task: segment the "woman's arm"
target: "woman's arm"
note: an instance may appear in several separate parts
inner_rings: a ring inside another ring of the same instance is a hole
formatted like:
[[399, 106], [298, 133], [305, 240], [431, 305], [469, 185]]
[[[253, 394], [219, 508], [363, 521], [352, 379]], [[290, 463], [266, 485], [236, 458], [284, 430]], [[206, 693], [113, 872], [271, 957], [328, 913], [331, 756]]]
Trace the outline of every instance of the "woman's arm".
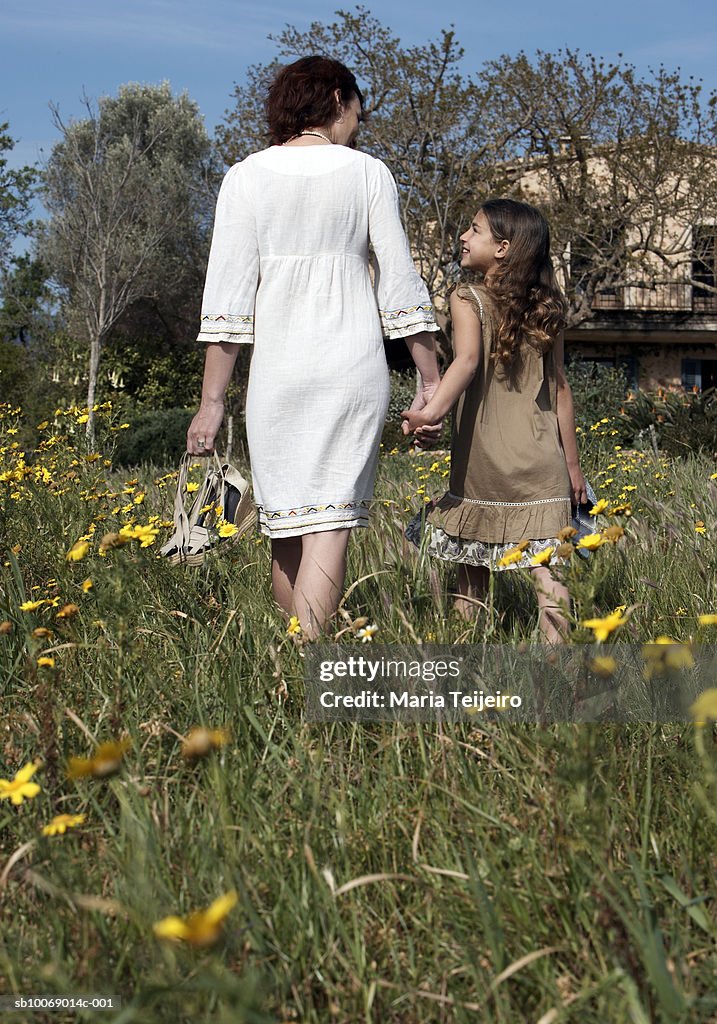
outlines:
[[560, 438], [569, 474], [572, 492], [571, 499], [574, 505], [583, 504], [588, 501], [585, 478], [580, 467], [576, 436], [573, 396], [564, 371], [564, 340], [561, 334], [554, 343], [554, 353], [557, 382], [557, 414]]
[[453, 328], [454, 358], [434, 394], [422, 410], [405, 410], [401, 414], [411, 432], [419, 432], [422, 427], [438, 423], [449, 411], [468, 386], [473, 378], [480, 361], [482, 349], [482, 335], [480, 321], [470, 301], [462, 298], [454, 291], [450, 298], [450, 305]]
[[[202, 396], [200, 407], [188, 429], [187, 440], [187, 451], [192, 454], [201, 455], [211, 452], [224, 415], [224, 395], [232, 374], [238, 352], [237, 344], [230, 342], [207, 343], [206, 349]], [[201, 440], [203, 444], [197, 444]]]

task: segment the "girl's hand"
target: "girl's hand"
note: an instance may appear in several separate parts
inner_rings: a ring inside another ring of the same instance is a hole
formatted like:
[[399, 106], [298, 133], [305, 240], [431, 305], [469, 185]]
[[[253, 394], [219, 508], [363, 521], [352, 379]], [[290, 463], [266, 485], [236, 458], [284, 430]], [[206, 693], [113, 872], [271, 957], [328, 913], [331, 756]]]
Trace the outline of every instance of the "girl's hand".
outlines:
[[579, 464], [568, 465], [568, 469], [570, 480], [572, 493], [571, 498], [573, 505], [587, 504], [588, 500], [585, 478]]
[[[423, 384], [421, 389], [416, 395], [409, 409], [402, 412], [402, 432], [406, 436], [418, 430], [416, 440], [421, 442], [421, 446], [428, 447], [437, 440], [440, 435], [443, 424], [442, 419], [438, 420], [425, 416], [425, 409], [438, 388], [439, 380], [431, 384]], [[414, 415], [420, 417], [413, 422], [409, 418]]]
[[187, 452], [196, 455], [203, 455], [210, 454], [214, 449], [214, 441], [224, 418], [224, 407], [221, 401], [202, 402], [199, 410], [190, 424], [187, 435]]

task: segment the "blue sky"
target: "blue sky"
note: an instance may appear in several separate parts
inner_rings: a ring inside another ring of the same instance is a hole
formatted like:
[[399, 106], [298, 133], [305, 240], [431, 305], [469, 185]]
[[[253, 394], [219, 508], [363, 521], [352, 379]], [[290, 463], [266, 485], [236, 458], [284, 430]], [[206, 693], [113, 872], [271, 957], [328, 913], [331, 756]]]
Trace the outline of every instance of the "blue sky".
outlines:
[[[235, 0], [126, 0], [122, 4], [93, 0], [2, 0], [0, 7], [1, 60], [0, 65], [0, 121], [9, 121], [11, 135], [19, 141], [11, 157], [13, 164], [32, 163], [49, 151], [55, 138], [48, 103], [57, 103], [64, 118], [82, 115], [81, 96], [112, 94], [125, 81], [156, 82], [168, 79], [176, 92], [187, 90], [200, 106], [210, 134], [230, 103], [230, 93], [251, 63], [270, 59], [276, 52], [267, 34], [280, 32], [286, 23], [305, 28], [312, 20], [329, 21], [339, 5], [351, 11], [352, 5], [314, 0], [294, 6], [274, 0], [252, 3]], [[651, 0], [603, 0], [587, 5], [565, 0], [517, 0], [488, 3], [451, 0], [386, 0], [379, 5], [364, 4], [406, 43], [421, 43], [453, 24], [465, 50], [465, 71], [477, 70], [483, 61], [516, 51], [553, 50], [569, 45], [614, 59], [619, 51], [642, 70], [661, 63], [704, 79], [706, 88], [717, 88], [717, 4], [712, 0]]]

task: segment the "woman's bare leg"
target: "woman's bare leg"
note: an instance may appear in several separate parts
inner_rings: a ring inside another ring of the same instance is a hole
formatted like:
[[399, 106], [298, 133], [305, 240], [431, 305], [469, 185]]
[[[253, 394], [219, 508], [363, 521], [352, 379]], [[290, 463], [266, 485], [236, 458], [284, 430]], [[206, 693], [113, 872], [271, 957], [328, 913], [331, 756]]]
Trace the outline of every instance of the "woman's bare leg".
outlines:
[[531, 570], [533, 575], [533, 582], [536, 590], [539, 610], [539, 627], [545, 641], [551, 644], [558, 644], [566, 642], [570, 629], [567, 616], [570, 608], [570, 595], [568, 589], [561, 583], [554, 579], [547, 567], [541, 566]]
[[294, 537], [272, 539], [271, 543], [272, 553], [272, 589], [275, 600], [289, 616], [293, 613], [293, 603], [294, 587], [302, 556], [302, 537]]
[[316, 638], [336, 610], [344, 587], [346, 567], [346, 554], [350, 530], [346, 528], [302, 535], [302, 558], [295, 579], [293, 594], [293, 612], [299, 619], [304, 635], [311, 639]]
[[458, 595], [454, 603], [455, 610], [465, 619], [471, 621], [477, 617], [479, 606], [474, 602], [483, 600], [488, 592], [489, 578], [489, 570], [485, 567], [459, 563], [457, 567], [457, 587]]

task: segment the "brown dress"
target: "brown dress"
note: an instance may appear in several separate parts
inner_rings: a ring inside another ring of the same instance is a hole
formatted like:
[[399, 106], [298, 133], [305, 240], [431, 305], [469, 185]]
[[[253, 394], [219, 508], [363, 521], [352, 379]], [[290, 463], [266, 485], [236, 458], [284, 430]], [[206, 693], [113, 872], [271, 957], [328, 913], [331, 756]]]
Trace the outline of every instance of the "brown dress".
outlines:
[[556, 534], [571, 521], [570, 481], [559, 435], [557, 415], [557, 377], [553, 350], [543, 353], [523, 342], [510, 367], [490, 359], [496, 333], [498, 311], [488, 289], [473, 285], [466, 292], [482, 322], [482, 360], [471, 383], [457, 403], [455, 411], [449, 491], [430, 509], [426, 519], [431, 528], [429, 551], [439, 557], [499, 568], [496, 563], [505, 550], [524, 541], [533, 541], [525, 551], [525, 565], [537, 553], [553, 543], [557, 546]]

